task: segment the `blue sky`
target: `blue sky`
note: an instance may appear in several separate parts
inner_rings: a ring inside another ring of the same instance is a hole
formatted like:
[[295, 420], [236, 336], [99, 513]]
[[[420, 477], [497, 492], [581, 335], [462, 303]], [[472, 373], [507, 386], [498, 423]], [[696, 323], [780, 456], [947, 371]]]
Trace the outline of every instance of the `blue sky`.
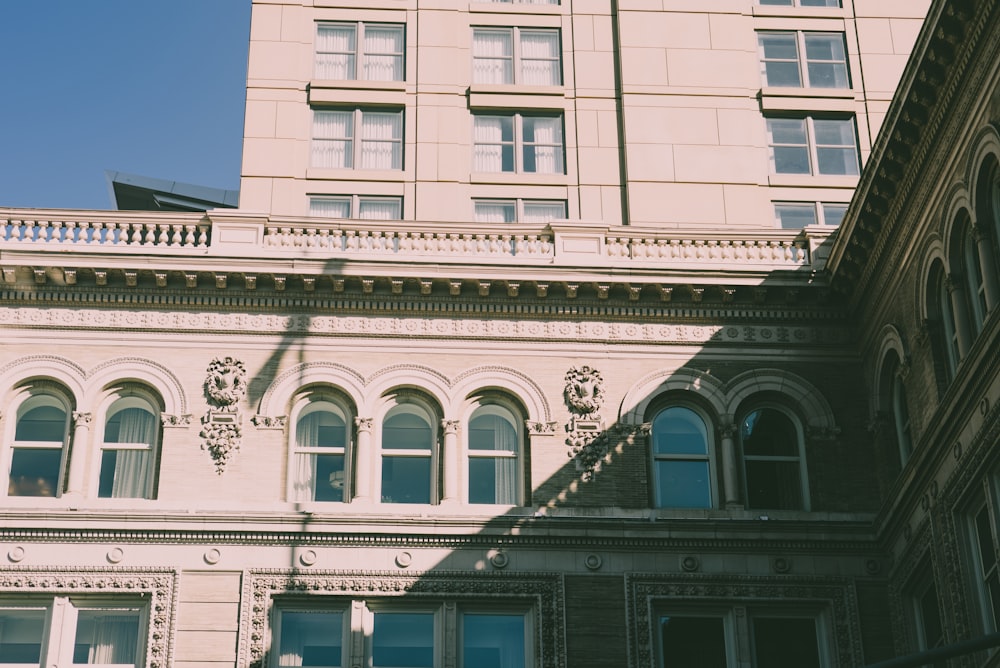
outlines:
[[111, 209], [105, 169], [226, 189], [238, 189], [239, 183], [249, 27], [250, 0], [0, 0], [0, 207], [77, 208]]

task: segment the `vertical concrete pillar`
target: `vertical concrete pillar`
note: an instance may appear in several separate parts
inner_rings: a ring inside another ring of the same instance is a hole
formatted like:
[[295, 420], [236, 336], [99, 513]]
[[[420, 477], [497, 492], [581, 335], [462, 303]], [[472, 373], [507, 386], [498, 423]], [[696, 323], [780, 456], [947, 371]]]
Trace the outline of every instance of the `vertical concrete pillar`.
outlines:
[[723, 425], [720, 429], [722, 452], [723, 496], [724, 508], [739, 508], [743, 507], [739, 486], [739, 473], [737, 469], [736, 439], [737, 425], [730, 419], [723, 419]]
[[964, 358], [971, 346], [971, 333], [969, 329], [969, 320], [968, 305], [965, 296], [964, 283], [961, 276], [950, 273], [947, 277], [947, 288], [949, 292], [954, 316], [954, 323], [958, 344], [960, 358]]
[[82, 496], [84, 488], [86, 461], [89, 450], [89, 443], [88, 438], [93, 415], [85, 412], [73, 412], [73, 440], [69, 449], [67, 466], [68, 470], [66, 495]]
[[363, 502], [372, 502], [373, 477], [372, 479], [373, 463], [372, 431], [374, 419], [357, 417], [355, 421], [357, 432], [356, 488], [354, 492], [354, 499]]
[[443, 476], [442, 503], [459, 501], [459, 473], [461, 466], [461, 458], [458, 445], [460, 426], [460, 420], [442, 420], [441, 425], [443, 433], [443, 446], [442, 450], [443, 464]]

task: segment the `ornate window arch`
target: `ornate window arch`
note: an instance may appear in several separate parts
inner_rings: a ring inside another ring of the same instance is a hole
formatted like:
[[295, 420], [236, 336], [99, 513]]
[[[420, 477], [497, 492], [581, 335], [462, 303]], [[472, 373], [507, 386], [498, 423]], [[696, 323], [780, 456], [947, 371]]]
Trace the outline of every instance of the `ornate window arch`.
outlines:
[[938, 258], [932, 263], [928, 274], [925, 306], [934, 346], [940, 351], [940, 356], [946, 384], [954, 377], [960, 357], [959, 338], [953, 311], [947, 276], [943, 262]]
[[8, 471], [7, 496], [57, 497], [62, 494], [69, 461], [71, 417], [74, 406], [69, 392], [60, 384], [44, 379], [21, 385], [15, 392], [9, 404], [9, 413], [12, 417], [5, 430], [8, 447], [4, 448], [4, 470]]
[[330, 386], [318, 385], [303, 389], [293, 400], [289, 414], [289, 440], [288, 499], [296, 502], [327, 501], [338, 502], [349, 501], [354, 492], [353, 461], [354, 420], [356, 411], [347, 395]]
[[650, 425], [649, 446], [653, 487], [652, 494], [654, 506], [664, 508], [710, 508], [718, 506], [719, 491], [717, 481], [716, 444], [714, 422], [711, 416], [691, 397], [676, 393], [670, 393], [657, 399], [647, 410], [646, 420]]
[[161, 396], [146, 386], [133, 383], [126, 383], [111, 388], [101, 405], [98, 415], [99, 465], [93, 468], [96, 474], [96, 496], [103, 498], [155, 498], [161, 434], [161, 415], [164, 409]]
[[746, 507], [750, 509], [773, 510], [810, 510], [810, 500], [804, 440], [805, 435], [801, 418], [780, 398], [766, 393], [751, 397], [742, 404], [737, 414], [738, 434], [743, 462], [743, 473]]
[[439, 428], [441, 415], [438, 405], [416, 390], [401, 389], [392, 391], [385, 397], [379, 421], [378, 443], [379, 459], [379, 497], [383, 503], [429, 504], [439, 502], [440, 470]]
[[504, 395], [496, 393], [483, 393], [475, 396], [469, 408], [464, 435], [467, 502], [474, 504], [522, 505], [527, 487], [525, 480], [526, 461], [525, 410], [520, 403]]
[[879, 410], [887, 417], [892, 429], [893, 440], [897, 449], [900, 466], [904, 467], [911, 456], [913, 447], [911, 421], [904, 379], [906, 371], [904, 364], [896, 350], [888, 350], [882, 359], [879, 378]]
[[985, 259], [986, 266], [982, 267], [988, 292], [992, 294], [992, 301], [989, 305], [990, 310], [996, 309], [1000, 300], [1000, 160], [996, 151], [1000, 150], [995, 134], [991, 139], [991, 151], [986, 151], [978, 167], [974, 181], [973, 202], [975, 213], [975, 222], [974, 231], [979, 237], [979, 241], [984, 247], [981, 253], [981, 258]]
[[[962, 295], [960, 308], [954, 313], [957, 328], [964, 324], [968, 330], [971, 341], [982, 329], [988, 309], [986, 294], [986, 280], [979, 252], [978, 244], [973, 233], [972, 219], [963, 199], [963, 205], [955, 208], [951, 221], [949, 252], [949, 269], [952, 279], [958, 283], [949, 287], [953, 290], [958, 289]], [[959, 317], [965, 318], [963, 323], [956, 322]]]

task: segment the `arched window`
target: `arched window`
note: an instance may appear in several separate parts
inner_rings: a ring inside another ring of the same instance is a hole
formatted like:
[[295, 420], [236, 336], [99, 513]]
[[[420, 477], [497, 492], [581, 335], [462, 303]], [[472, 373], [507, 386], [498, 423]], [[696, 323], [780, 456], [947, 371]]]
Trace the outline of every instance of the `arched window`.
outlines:
[[744, 414], [740, 422], [740, 436], [744, 462], [747, 507], [752, 509], [799, 510], [808, 510], [808, 492], [801, 429], [797, 421], [784, 410], [775, 406], [759, 406]]
[[340, 502], [350, 499], [351, 478], [349, 474], [350, 412], [332, 396], [321, 393], [313, 393], [300, 401], [292, 410], [291, 463], [289, 469], [289, 499], [297, 502], [316, 501], [329, 501]]
[[970, 312], [974, 334], [978, 334], [982, 329], [988, 309], [986, 294], [986, 279], [984, 275], [979, 253], [978, 244], [973, 234], [970, 226], [966, 226], [963, 242], [963, 263], [969, 292]]
[[113, 401], [107, 410], [102, 440], [98, 487], [98, 496], [102, 498], [153, 498], [155, 470], [160, 429], [159, 412], [148, 398], [140, 396], [123, 396]]
[[523, 439], [522, 423], [513, 412], [504, 406], [489, 404], [479, 406], [470, 416], [468, 428], [468, 502], [476, 504], [498, 504], [517, 505], [521, 496], [521, 455]]
[[29, 395], [17, 408], [14, 438], [11, 449], [8, 488], [8, 496], [26, 496], [55, 497], [60, 495], [66, 465], [69, 430], [69, 406], [61, 399], [51, 393]]
[[945, 382], [950, 382], [954, 376], [960, 356], [959, 341], [947, 281], [942, 264], [939, 260], [934, 265], [929, 276], [927, 298], [927, 310], [934, 338], [938, 340], [937, 346], [942, 352]]
[[890, 399], [897, 443], [899, 448], [901, 465], [905, 465], [912, 452], [911, 426], [905, 390], [902, 378], [898, 371], [893, 376], [890, 391]]
[[431, 411], [419, 403], [397, 403], [386, 414], [382, 422], [381, 439], [381, 501], [388, 503], [428, 504], [436, 501], [434, 482], [435, 460], [437, 435]]
[[651, 449], [653, 461], [654, 499], [656, 506], [667, 508], [709, 508], [713, 506], [712, 461], [712, 441], [706, 421], [697, 411], [685, 406], [671, 406], [657, 413], [651, 424]]

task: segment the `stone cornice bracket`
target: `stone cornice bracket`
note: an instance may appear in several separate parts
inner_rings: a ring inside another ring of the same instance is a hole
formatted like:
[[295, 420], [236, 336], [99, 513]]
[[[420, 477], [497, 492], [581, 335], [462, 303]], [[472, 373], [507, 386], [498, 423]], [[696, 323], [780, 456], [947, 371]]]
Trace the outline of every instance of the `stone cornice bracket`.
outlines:
[[181, 415], [177, 415], [162, 413], [161, 416], [161, 423], [164, 428], [174, 428], [187, 427], [191, 425], [193, 416], [189, 414]]
[[209, 367], [204, 385], [206, 395], [210, 403], [210, 408], [202, 420], [203, 428], [200, 435], [203, 439], [202, 449], [207, 450], [215, 463], [216, 473], [221, 474], [233, 453], [240, 448], [242, 433], [242, 415], [239, 409], [239, 403], [245, 398], [247, 387], [246, 369], [243, 362], [232, 357], [214, 358]]
[[258, 414], [251, 417], [251, 423], [259, 429], [266, 430], [282, 430], [286, 426], [287, 416], [267, 416]]
[[525, 426], [530, 435], [538, 435], [549, 436], [554, 435], [557, 431], [559, 426], [559, 422], [544, 422], [525, 420]]

